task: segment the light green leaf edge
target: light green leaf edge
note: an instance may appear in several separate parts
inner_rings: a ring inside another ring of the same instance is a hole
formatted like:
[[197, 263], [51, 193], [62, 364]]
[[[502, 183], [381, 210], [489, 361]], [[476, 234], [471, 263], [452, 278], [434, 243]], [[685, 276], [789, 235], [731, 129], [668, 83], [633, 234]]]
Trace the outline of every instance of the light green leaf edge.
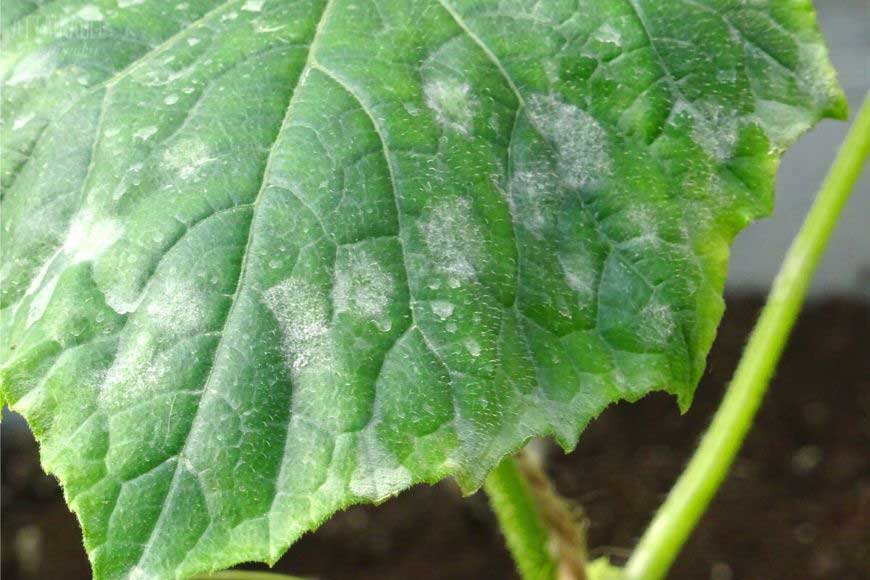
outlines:
[[2, 110], [2, 398], [27, 418], [40, 442], [44, 466], [58, 477], [83, 527], [96, 578], [180, 578], [250, 560], [275, 561], [296, 538], [348, 504], [382, 500], [414, 484], [453, 476], [470, 492], [503, 457], [534, 435], [552, 435], [569, 450], [584, 426], [608, 404], [664, 389], [688, 407], [722, 311], [722, 290], [730, 241], [745, 224], [771, 212], [773, 179], [781, 151], [823, 116], [844, 117], [846, 110], [808, 1], [554, 2], [278, 2], [8, 1], [3, 9]]

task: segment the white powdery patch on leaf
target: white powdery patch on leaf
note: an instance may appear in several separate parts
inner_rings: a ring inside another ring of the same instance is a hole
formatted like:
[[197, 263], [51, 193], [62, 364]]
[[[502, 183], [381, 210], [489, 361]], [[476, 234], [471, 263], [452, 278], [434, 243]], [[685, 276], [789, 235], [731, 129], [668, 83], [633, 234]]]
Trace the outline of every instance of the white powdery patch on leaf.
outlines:
[[36, 80], [46, 78], [53, 74], [57, 67], [57, 57], [54, 51], [44, 51], [30, 53], [18, 62], [11, 77], [7, 80], [5, 84], [10, 86], [27, 85]]
[[32, 324], [41, 319], [54, 293], [59, 277], [55, 275], [45, 284], [41, 286], [31, 302], [26, 323], [28, 329]]
[[41, 266], [32, 280], [26, 291], [26, 295], [31, 295], [39, 291], [49, 271], [57, 258], [62, 252], [64, 248], [59, 248], [56, 252], [49, 257]]
[[105, 295], [106, 302], [109, 307], [118, 314], [124, 315], [134, 312], [138, 309], [144, 299], [144, 293], [131, 298], [124, 294], [112, 291], [110, 288]]
[[823, 106], [832, 99], [836, 99], [838, 82], [834, 68], [827, 66], [828, 58], [827, 52], [823, 43], [808, 43], [798, 42], [800, 63], [796, 69], [804, 72], [798, 75], [802, 85], [807, 89], [818, 107]]
[[148, 140], [152, 136], [157, 133], [158, 129], [156, 126], [147, 126], [135, 132], [133, 136], [137, 139], [144, 141]]
[[88, 210], [84, 210], [74, 218], [63, 245], [64, 252], [71, 257], [73, 263], [77, 263], [95, 260], [113, 245], [122, 235], [123, 229], [118, 221], [110, 218], [99, 218]]
[[525, 227], [539, 239], [546, 235], [548, 229], [552, 228], [557, 207], [553, 207], [563, 194], [557, 184], [557, 175], [552, 171], [533, 169], [516, 170], [511, 177], [509, 202], [511, 206], [512, 214], [516, 219], [520, 220]]
[[141, 567], [137, 565], [132, 568], [131, 569], [127, 577], [128, 580], [154, 580], [155, 576], [154, 574], [148, 572]]
[[177, 174], [180, 179], [185, 180], [198, 176], [201, 168], [205, 165], [216, 160], [216, 158], [210, 156], [210, 152], [207, 146], [200, 140], [191, 139], [180, 141], [165, 151], [163, 158], [164, 165], [171, 171]]
[[426, 82], [423, 88], [426, 105], [433, 111], [437, 122], [445, 128], [467, 135], [470, 131], [475, 112], [478, 106], [477, 101], [471, 92], [470, 84], [452, 79], [434, 79]]
[[466, 281], [476, 277], [475, 265], [482, 259], [484, 235], [481, 228], [474, 218], [471, 202], [466, 198], [459, 198], [454, 200], [444, 201], [435, 206], [426, 220], [420, 223], [420, 227], [426, 244], [433, 257], [433, 266], [447, 276], [449, 286], [456, 288]]
[[677, 323], [673, 312], [669, 306], [655, 299], [653, 299], [644, 306], [640, 313], [641, 322], [638, 326], [638, 336], [647, 343], [654, 346], [663, 348], [669, 343], [677, 325]]
[[150, 322], [155, 323], [163, 332], [170, 332], [177, 335], [184, 335], [190, 333], [203, 323], [204, 315], [202, 304], [204, 297], [203, 292], [191, 283], [183, 281], [166, 281], [157, 291], [144, 308]]
[[772, 152], [776, 154], [780, 153], [813, 125], [814, 117], [812, 112], [804, 108], [768, 100], [756, 100], [754, 112], [751, 118], [759, 123], [770, 141]]
[[282, 332], [287, 364], [292, 370], [300, 370], [314, 360], [328, 353], [327, 335], [329, 331], [329, 306], [327, 294], [310, 283], [297, 278], [289, 278], [268, 289], [263, 294], [262, 301], [269, 309], [277, 321]]
[[454, 311], [454, 307], [453, 303], [445, 301], [439, 301], [438, 300], [430, 302], [430, 307], [433, 313], [437, 316], [443, 320], [448, 318], [452, 315]]
[[393, 278], [370, 252], [363, 250], [353, 250], [339, 253], [336, 259], [335, 271], [336, 275], [333, 291], [333, 299], [336, 313], [347, 313], [369, 319], [382, 331], [389, 331], [392, 325], [388, 309], [395, 286]]
[[104, 16], [101, 11], [97, 6], [88, 4], [84, 6], [78, 11], [77, 16], [82, 19], [89, 22], [99, 22], [104, 20]]
[[380, 501], [396, 494], [411, 484], [412, 479], [411, 472], [399, 462], [393, 454], [384, 447], [373, 430], [367, 428], [359, 442], [358, 453], [360, 460], [351, 478], [349, 486], [352, 493], [361, 498], [371, 501]]
[[122, 345], [112, 365], [106, 372], [101, 383], [99, 397], [101, 404], [111, 409], [123, 408], [135, 402], [145, 395], [154, 391], [169, 372], [168, 365], [158, 356], [155, 338], [148, 333], [142, 333], [134, 339]]
[[468, 338], [464, 341], [464, 345], [466, 349], [471, 356], [476, 358], [481, 355], [482, 350], [480, 344], [476, 340]]
[[33, 112], [22, 115], [14, 120], [12, 130], [16, 131], [26, 126], [30, 121], [34, 119], [35, 115]]
[[255, 12], [259, 12], [262, 10], [265, 0], [247, 0], [241, 8], [242, 11]]
[[636, 204], [631, 206], [620, 214], [620, 218], [632, 226], [635, 231], [635, 235], [631, 241], [655, 245], [661, 242], [659, 235], [659, 220], [653, 207], [642, 204]]
[[622, 36], [620, 32], [609, 23], [603, 23], [595, 32], [592, 37], [602, 42], [618, 46], [622, 46]]
[[541, 135], [554, 145], [558, 153], [558, 164], [560, 179], [563, 186], [574, 189], [596, 187], [613, 174], [613, 162], [610, 152], [610, 140], [608, 134], [595, 118], [578, 107], [561, 101], [555, 96], [534, 95], [528, 102], [528, 118]]
[[600, 274], [596, 266], [596, 261], [590, 252], [576, 250], [571, 252], [562, 252], [559, 256], [559, 262], [563, 271], [566, 283], [576, 295], [579, 307], [587, 306], [593, 303], [596, 298], [598, 279]]
[[693, 124], [691, 133], [693, 141], [699, 145], [714, 162], [723, 162], [731, 157], [738, 138], [739, 120], [737, 115], [734, 111], [714, 103], [701, 101], [690, 104], [682, 99], [675, 104], [673, 112], [674, 116], [687, 115], [691, 118]]

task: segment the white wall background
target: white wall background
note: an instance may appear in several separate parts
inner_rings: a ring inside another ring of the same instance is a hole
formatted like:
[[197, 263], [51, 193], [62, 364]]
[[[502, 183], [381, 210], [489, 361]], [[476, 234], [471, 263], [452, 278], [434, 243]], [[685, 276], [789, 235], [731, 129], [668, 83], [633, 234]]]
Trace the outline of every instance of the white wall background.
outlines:
[[[785, 154], [778, 174], [776, 209], [772, 218], [757, 222], [742, 232], [734, 245], [728, 283], [728, 291], [767, 291], [792, 238], [797, 231], [846, 133], [848, 123], [826, 120], [805, 136]], [[866, 168], [854, 191], [812, 285], [812, 295], [816, 297], [835, 294], [857, 296], [870, 300], [870, 172]], [[852, 116], [856, 113], [870, 86], [870, 0], [815, 0], [820, 26], [828, 41], [831, 57], [850, 104]]]

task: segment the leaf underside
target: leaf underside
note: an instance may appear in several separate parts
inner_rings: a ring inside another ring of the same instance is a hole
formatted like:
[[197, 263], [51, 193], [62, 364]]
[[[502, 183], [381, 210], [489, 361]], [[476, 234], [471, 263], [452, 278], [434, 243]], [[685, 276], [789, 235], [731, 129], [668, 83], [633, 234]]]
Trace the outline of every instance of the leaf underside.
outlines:
[[610, 403], [663, 389], [688, 406], [720, 318], [729, 243], [743, 226], [772, 210], [772, 182], [781, 151], [820, 118], [846, 113], [808, 0], [651, 0], [408, 0], [308, 1], [6, 0], [2, 23], [2, 389], [0, 397], [27, 418], [39, 440], [45, 468], [58, 477], [81, 524], [96, 578], [174, 578], [254, 560], [275, 561], [293, 541], [345, 505], [382, 500], [414, 484], [453, 476], [470, 492], [502, 458], [532, 436], [550, 434], [569, 450], [585, 425]]

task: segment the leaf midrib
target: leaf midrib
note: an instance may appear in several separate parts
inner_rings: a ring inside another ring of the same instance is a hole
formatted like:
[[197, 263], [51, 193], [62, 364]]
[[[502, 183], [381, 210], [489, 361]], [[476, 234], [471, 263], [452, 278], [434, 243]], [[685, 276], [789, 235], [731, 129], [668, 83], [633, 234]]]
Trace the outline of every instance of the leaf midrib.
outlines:
[[[233, 317], [245, 281], [250, 251], [253, 242], [258, 209], [271, 167], [276, 144], [280, 138], [290, 116], [300, 88], [305, 82], [315, 63], [314, 54], [323, 29], [329, 18], [335, 0], [326, 0], [308, 48], [307, 58], [293, 88], [283, 117], [269, 151], [261, 180], [260, 188], [252, 204], [247, 241], [243, 251], [236, 289], [232, 296], [229, 308], [220, 332], [220, 338], [216, 347], [211, 366], [202, 387], [202, 394], [206, 395], [225, 344], [225, 331]], [[202, 419], [203, 404], [200, 399], [180, 451], [176, 455], [173, 471], [173, 476], [157, 517], [141, 553], [134, 566], [139, 565], [150, 552], [166, 513], [166, 508], [175, 492], [179, 479], [179, 468], [190, 441], [190, 436]]]
[[[280, 138], [290, 116], [299, 88], [303, 86], [311, 70], [319, 70], [346, 89], [368, 116], [381, 142], [390, 176], [399, 224], [398, 240], [402, 247], [402, 252], [406, 274], [408, 270], [402, 230], [402, 214], [400, 210], [393, 165], [382, 130], [366, 103], [341, 79], [325, 67], [317, 63], [315, 55], [317, 45], [333, 4], [333, 0], [327, 0], [308, 48], [308, 55], [304, 66], [291, 93], [285, 113], [269, 151], [259, 190], [252, 205], [248, 236], [244, 249], [235, 291], [222, 327], [209, 372], [203, 384], [202, 394], [207, 392], [225, 344], [224, 337], [226, 329], [233, 318], [239, 295], [244, 287], [250, 250], [254, 238], [258, 207], [263, 191], [266, 187], [276, 143]], [[172, 479], [157, 518], [137, 563], [141, 563], [151, 552], [153, 543], [162, 524], [169, 501], [175, 494], [179, 479], [179, 466], [185, 454], [192, 433], [201, 419], [203, 404], [199, 403], [181, 450], [177, 453]], [[496, 67], [518, 99], [518, 104], [514, 124], [514, 129], [525, 106], [525, 102], [515, 83], [499, 59], [464, 22], [452, 7], [444, 0], [435, 1], [447, 11], [462, 30], [487, 56]], [[170, 45], [199, 22], [218, 12], [232, 2], [227, 1], [216, 7], [154, 48], [103, 83], [88, 90], [88, 94], [105, 86], [107, 95], [112, 86], [144, 63], [150, 55], [159, 54], [162, 48]], [[659, 63], [671, 86], [675, 88], [672, 77], [657, 53]], [[94, 154], [84, 180], [83, 191], [87, 190]], [[420, 333], [432, 352], [441, 359], [421, 329]], [[654, 42], [641, 18], [637, 14], [655, 52]], [[508, 148], [510, 154], [514, 131], [512, 130]], [[96, 151], [100, 133], [98, 129], [94, 145]], [[616, 250], [616, 244], [607, 238], [611, 247]], [[101, 117], [106, 108], [101, 105]], [[629, 4], [635, 7], [634, 0], [629, 0]], [[281, 469], [285, 459], [282, 454]], [[414, 312], [413, 306], [410, 310], [413, 318]], [[515, 230], [516, 222], [511, 215]], [[77, 104], [73, 103], [64, 112]], [[514, 237], [518, 253], [518, 243]], [[413, 326], [419, 328], [414, 321]], [[510, 166], [508, 177], [510, 181]]]
[[[211, 366], [202, 388], [202, 393], [206, 395], [225, 344], [225, 331], [232, 319], [246, 275], [246, 268], [253, 239], [258, 205], [266, 185], [275, 147], [292, 112], [296, 96], [312, 70], [321, 72], [343, 88], [359, 105], [370, 121], [381, 143], [390, 178], [393, 199], [395, 204], [399, 231], [396, 237], [400, 244], [406, 277], [409, 267], [403, 235], [402, 212], [399, 203], [395, 172], [383, 130], [367, 104], [346, 82], [328, 68], [318, 63], [316, 57], [317, 46], [324, 28], [329, 19], [334, 0], [327, 0], [310, 43], [306, 62], [293, 89], [279, 129], [271, 146], [261, 181], [261, 186], [253, 203], [247, 242], [243, 251], [237, 286], [222, 328]], [[166, 513], [166, 508], [175, 492], [179, 479], [179, 468], [190, 440], [190, 434], [194, 432], [201, 418], [202, 404], [200, 400], [180, 451], [176, 454], [172, 478], [157, 518], [135, 566], [139, 565], [149, 554]], [[525, 104], [523, 96], [499, 59], [468, 27], [454, 9], [442, 0], [435, 1], [449, 14], [456, 24], [486, 55], [509, 85], [518, 101], [515, 123], [517, 122]], [[427, 348], [449, 369], [440, 354], [416, 322], [413, 305], [410, 309], [412, 322], [408, 329], [417, 328]], [[279, 470], [283, 470], [286, 453], [283, 453]], [[271, 527], [269, 529], [269, 545], [272, 552]], [[518, 243], [514, 237], [514, 242], [518, 249]], [[183, 30], [174, 36], [183, 34]], [[277, 497], [277, 482], [275, 493]]]

